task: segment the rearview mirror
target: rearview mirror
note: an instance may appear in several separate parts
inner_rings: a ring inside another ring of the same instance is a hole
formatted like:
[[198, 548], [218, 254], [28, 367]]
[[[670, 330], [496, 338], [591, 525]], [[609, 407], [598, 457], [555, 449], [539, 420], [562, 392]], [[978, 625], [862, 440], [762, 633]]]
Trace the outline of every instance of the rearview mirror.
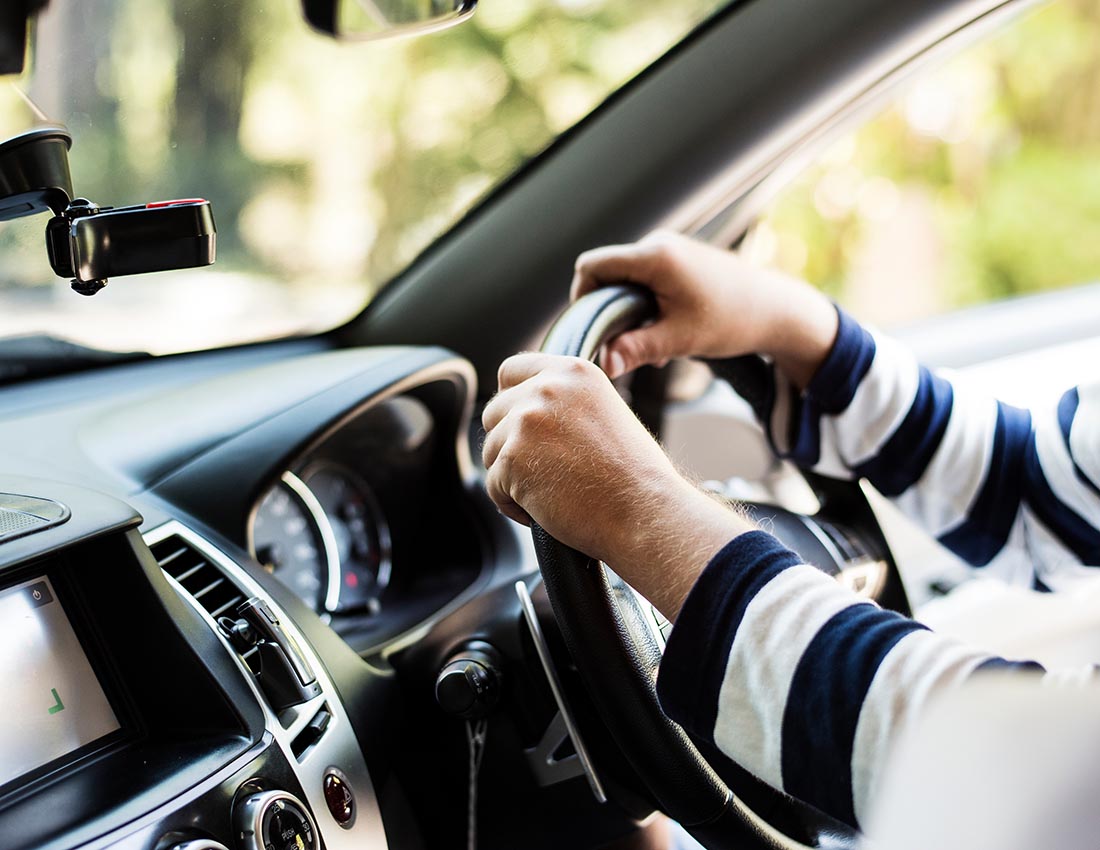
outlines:
[[452, 26], [469, 17], [475, 9], [477, 0], [302, 0], [303, 11], [307, 20], [315, 29], [340, 39], [357, 40], [369, 40], [393, 36], [428, 32]]

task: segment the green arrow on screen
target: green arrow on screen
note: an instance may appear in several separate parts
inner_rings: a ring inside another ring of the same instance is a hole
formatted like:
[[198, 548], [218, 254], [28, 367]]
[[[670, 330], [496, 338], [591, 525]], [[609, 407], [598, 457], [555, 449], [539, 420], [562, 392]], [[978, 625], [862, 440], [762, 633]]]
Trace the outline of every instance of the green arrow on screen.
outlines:
[[56, 688], [51, 689], [51, 693], [55, 700], [55, 704], [48, 709], [48, 714], [52, 715], [64, 710], [64, 705], [56, 689]]

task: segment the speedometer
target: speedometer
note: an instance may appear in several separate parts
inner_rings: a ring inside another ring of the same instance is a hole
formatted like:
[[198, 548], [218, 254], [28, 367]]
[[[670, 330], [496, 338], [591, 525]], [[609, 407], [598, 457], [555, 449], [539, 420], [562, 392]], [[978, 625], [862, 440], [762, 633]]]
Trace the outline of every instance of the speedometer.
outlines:
[[306, 492], [299, 479], [287, 473], [263, 498], [257, 507], [251, 524], [250, 547], [253, 557], [308, 605], [319, 611], [325, 599], [329, 573], [328, 554], [322, 530], [300, 491]]
[[344, 467], [327, 462], [314, 465], [303, 474], [303, 478], [324, 511], [332, 530], [341, 565], [339, 593], [335, 595], [330, 587], [328, 597], [329, 609], [342, 612], [371, 611], [377, 608], [379, 595], [389, 582], [391, 568], [389, 530], [370, 489], [361, 477]]

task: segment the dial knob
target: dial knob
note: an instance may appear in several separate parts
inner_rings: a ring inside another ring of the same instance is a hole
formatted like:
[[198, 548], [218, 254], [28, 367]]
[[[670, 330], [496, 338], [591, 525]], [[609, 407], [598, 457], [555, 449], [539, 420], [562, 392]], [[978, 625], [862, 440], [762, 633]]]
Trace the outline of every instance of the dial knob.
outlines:
[[267, 791], [254, 794], [243, 800], [235, 809], [234, 816], [238, 837], [242, 850], [318, 850], [318, 841], [316, 825], [305, 806], [291, 794], [281, 791]]
[[479, 719], [487, 715], [499, 701], [501, 676], [498, 655], [493, 647], [483, 642], [473, 642], [450, 659], [438, 674], [435, 689], [437, 702], [446, 712], [459, 717], [470, 719]]

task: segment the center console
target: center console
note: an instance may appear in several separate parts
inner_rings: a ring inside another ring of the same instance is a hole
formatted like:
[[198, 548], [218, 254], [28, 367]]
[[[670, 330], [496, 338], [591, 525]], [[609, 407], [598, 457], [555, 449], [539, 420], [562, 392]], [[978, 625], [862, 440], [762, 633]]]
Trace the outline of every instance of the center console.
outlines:
[[0, 832], [13, 850], [47, 847], [115, 847], [139, 850], [312, 850], [387, 846], [373, 790], [353, 728], [323, 663], [285, 613], [244, 570], [203, 538], [175, 521], [141, 536], [139, 515], [118, 500], [77, 488], [29, 479], [0, 478], [0, 672], [7, 686], [0, 721]]

